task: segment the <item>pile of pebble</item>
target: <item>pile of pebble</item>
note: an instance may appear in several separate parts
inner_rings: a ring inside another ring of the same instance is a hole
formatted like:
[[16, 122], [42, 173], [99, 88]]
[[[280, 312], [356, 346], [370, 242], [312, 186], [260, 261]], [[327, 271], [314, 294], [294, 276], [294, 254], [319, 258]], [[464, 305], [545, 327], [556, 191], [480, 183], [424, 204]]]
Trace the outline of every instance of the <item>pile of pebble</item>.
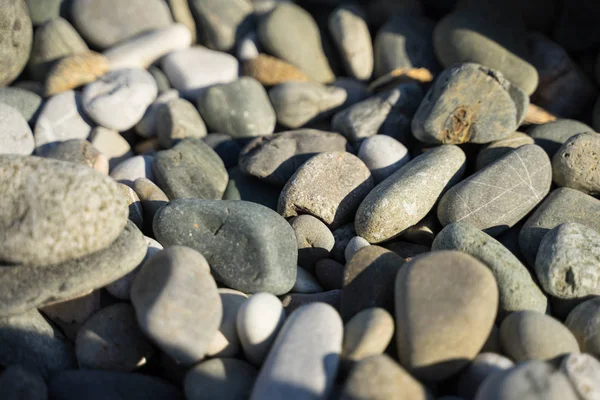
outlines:
[[600, 161], [600, 2], [584, 0], [346, 0], [0, 0], [0, 398], [38, 400], [171, 400], [175, 399], [396, 400], [595, 400], [600, 399]]

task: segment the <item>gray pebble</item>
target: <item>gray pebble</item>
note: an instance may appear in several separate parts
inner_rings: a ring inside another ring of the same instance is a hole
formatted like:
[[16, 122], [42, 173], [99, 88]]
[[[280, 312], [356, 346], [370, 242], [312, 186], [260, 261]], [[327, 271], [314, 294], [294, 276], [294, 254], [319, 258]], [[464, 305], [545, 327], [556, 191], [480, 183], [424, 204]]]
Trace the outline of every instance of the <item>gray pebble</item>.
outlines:
[[476, 170], [480, 170], [502, 157], [514, 149], [527, 144], [534, 144], [534, 139], [527, 134], [516, 131], [511, 134], [507, 138], [491, 142], [484, 147], [477, 153], [476, 164]]
[[575, 307], [569, 314], [565, 322], [565, 326], [573, 333], [578, 342], [582, 352], [591, 354], [596, 357], [600, 356], [600, 297], [595, 297], [583, 302]]
[[111, 170], [110, 175], [113, 179], [126, 185], [132, 187], [135, 180], [142, 178], [146, 178], [151, 180], [155, 179], [152, 167], [154, 160], [152, 156], [146, 155], [140, 155], [126, 159], [118, 164]]
[[108, 175], [109, 169], [108, 159], [96, 148], [87, 140], [79, 139], [71, 139], [63, 142], [60, 142], [55, 146], [51, 148], [46, 152], [45, 157], [80, 164], [92, 168], [105, 175]]
[[344, 255], [347, 262], [349, 262], [356, 253], [357, 252], [364, 247], [370, 246], [370, 243], [363, 238], [359, 236], [355, 236], [349, 241], [344, 252]]
[[114, 169], [117, 165], [126, 160], [134, 156], [129, 143], [116, 131], [101, 127], [95, 127], [91, 132], [89, 136], [89, 142], [105, 156], [108, 160], [110, 170]]
[[26, 120], [18, 110], [2, 102], [0, 98], [0, 123], [2, 126], [2, 132], [0, 136], [0, 154], [8, 154], [29, 155], [33, 153], [35, 146], [33, 134]]
[[407, 148], [401, 143], [392, 137], [385, 135], [375, 135], [364, 140], [361, 144], [357, 155], [367, 166], [371, 172], [376, 182], [379, 183], [405, 165], [410, 159]]
[[[152, 75], [156, 82], [159, 94], [169, 91], [171, 89], [171, 85], [167, 76], [158, 66], [152, 66], [148, 67], [148, 71]], [[177, 1], [179, 0], [174, 0]]]
[[535, 125], [526, 132], [534, 139], [536, 144], [542, 147], [548, 154], [551, 159], [564, 143], [571, 137], [579, 133], [591, 132], [595, 131], [591, 127], [579, 121], [568, 119], [557, 119], [557, 120], [549, 122], [543, 124]]
[[291, 293], [309, 294], [320, 293], [324, 291], [320, 284], [312, 274], [302, 267], [298, 267], [296, 277], [296, 281], [290, 292]]
[[311, 269], [320, 260], [329, 256], [335, 242], [334, 236], [326, 225], [317, 218], [311, 215], [304, 214], [293, 218], [288, 222], [294, 230], [297, 241], [298, 253], [298, 264], [303, 267]]
[[569, 138], [560, 148], [554, 156], [552, 160], [553, 176], [554, 181], [558, 186], [565, 187], [569, 187], [591, 195], [596, 195], [600, 193], [600, 169], [596, 168], [600, 160], [600, 133], [589, 132], [575, 135]]
[[181, 140], [190, 137], [196, 137], [201, 138], [207, 136], [207, 131], [206, 126], [203, 121], [194, 105], [186, 100], [178, 98], [170, 101], [158, 107], [156, 118], [156, 132], [159, 144], [165, 148], [169, 148]]
[[463, 399], [474, 399], [477, 391], [483, 382], [492, 375], [512, 368], [514, 365], [513, 361], [499, 354], [482, 352], [478, 354], [469, 366], [463, 371], [459, 375], [457, 386], [457, 392]]
[[31, 19], [34, 26], [40, 25], [49, 20], [51, 20], [59, 17], [62, 3], [65, 1], [63, 0], [26, 0], [26, 1]]
[[5, 86], [9, 84], [18, 77], [25, 67], [29, 57], [32, 45], [33, 35], [32, 22], [29, 15], [26, 2], [22, 1], [15, 2], [11, 0], [2, 0], [0, 4], [0, 36], [2, 39], [0, 41], [0, 66], [0, 86]]
[[217, 400], [247, 400], [250, 395], [258, 374], [256, 368], [244, 361], [232, 358], [215, 358], [199, 364], [189, 370], [185, 377], [184, 388], [187, 400], [202, 400], [206, 399]]
[[42, 104], [42, 100], [41, 96], [34, 92], [26, 89], [15, 87], [4, 87], [0, 89], [0, 102], [12, 107], [20, 112], [23, 117], [32, 125], [34, 125], [36, 119], [39, 111]]
[[600, 362], [595, 358], [588, 354], [570, 354], [562, 360], [560, 370], [565, 374], [572, 384], [580, 399], [585, 400], [592, 400], [597, 399], [600, 395], [600, 384], [597, 377], [600, 376]]
[[246, 0], [229, 0], [214, 2], [207, 0], [192, 0], [189, 4], [192, 12], [197, 21], [203, 43], [207, 45], [211, 49], [223, 51], [229, 51], [233, 49], [237, 39], [250, 28], [250, 21], [253, 8], [250, 2]]
[[147, 138], [156, 136], [157, 120], [159, 110], [163, 105], [175, 100], [179, 99], [179, 92], [174, 89], [169, 89], [159, 93], [158, 97], [148, 106], [139, 122], [134, 127], [135, 131], [142, 137]]
[[18, 365], [11, 365], [6, 367], [0, 375], [0, 386], [4, 400], [46, 400], [48, 397], [48, 390], [45, 382], [42, 376], [37, 373], [26, 369]]
[[383, 354], [393, 338], [394, 330], [394, 319], [387, 311], [381, 308], [374, 307], [363, 310], [350, 319], [344, 326], [344, 337], [342, 351], [342, 356], [346, 359], [357, 361], [364, 359], [368, 357]]

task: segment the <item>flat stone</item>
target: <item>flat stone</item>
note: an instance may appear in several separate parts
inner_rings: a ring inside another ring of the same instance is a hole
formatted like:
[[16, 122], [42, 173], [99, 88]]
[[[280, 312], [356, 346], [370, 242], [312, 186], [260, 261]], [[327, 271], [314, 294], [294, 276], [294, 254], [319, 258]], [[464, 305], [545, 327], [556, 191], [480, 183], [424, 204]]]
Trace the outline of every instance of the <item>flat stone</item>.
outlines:
[[34, 137], [27, 121], [19, 111], [11, 106], [4, 103], [0, 98], [0, 123], [3, 129], [2, 136], [0, 136], [0, 153], [7, 154], [28, 155], [32, 154], [35, 148]]
[[315, 216], [333, 228], [349, 221], [360, 203], [373, 187], [373, 179], [367, 167], [355, 156], [346, 152], [329, 152], [319, 154], [306, 162], [297, 170], [284, 187], [281, 193], [277, 211], [285, 217], [293, 217], [303, 212]]
[[248, 399], [250, 395], [258, 373], [256, 368], [244, 361], [232, 358], [215, 358], [199, 364], [194, 367], [186, 374], [184, 382], [184, 389], [187, 400], [200, 400], [208, 398], [213, 399], [232, 399], [239, 400]]
[[93, 315], [101, 309], [101, 297], [100, 290], [93, 290], [90, 293], [60, 302], [51, 304], [38, 309], [42, 314], [59, 327], [65, 336], [70, 340], [74, 342], [78, 332], [82, 325]]
[[46, 96], [52, 96], [59, 93], [77, 88], [80, 86], [93, 82], [106, 73], [109, 68], [109, 61], [105, 56], [91, 51], [80, 53], [70, 55], [55, 61], [48, 70], [45, 82], [44, 89]]
[[0, 9], [0, 26], [3, 26], [0, 30], [0, 61], [0, 86], [5, 86], [9, 84], [22, 72], [26, 65], [32, 48], [33, 35], [32, 22], [25, 2], [13, 2], [9, 0], [3, 0]]
[[237, 331], [237, 315], [242, 306], [247, 300], [248, 296], [241, 292], [232, 289], [220, 288], [218, 291], [223, 309], [221, 323], [216, 335], [208, 347], [207, 356], [214, 357], [236, 357], [240, 352], [241, 346]]
[[297, 241], [298, 253], [298, 264], [306, 268], [311, 268], [321, 259], [328, 257], [335, 242], [333, 235], [327, 226], [317, 218], [311, 215], [304, 214], [293, 218], [289, 222], [295, 233]]
[[132, 187], [135, 180], [142, 178], [146, 178], [151, 180], [155, 179], [153, 170], [151, 169], [154, 162], [154, 157], [147, 155], [139, 155], [127, 159], [118, 164], [111, 170], [110, 175], [113, 179], [126, 185]]
[[156, 132], [158, 139], [160, 145], [165, 148], [169, 148], [181, 140], [191, 137], [196, 137], [201, 138], [207, 136], [207, 129], [195, 106], [186, 100], [178, 98], [165, 103], [158, 107], [156, 117]]
[[292, 81], [303, 82], [309, 81], [308, 76], [298, 68], [291, 64], [285, 61], [260, 52], [259, 54], [257, 49], [257, 54], [250, 59], [244, 60], [243, 69], [245, 75], [253, 77], [265, 86], [273, 86]]
[[344, 326], [344, 337], [342, 349], [342, 357], [355, 361], [359, 361], [369, 357], [383, 354], [393, 338], [394, 330], [394, 321], [392, 316], [385, 309], [375, 307], [363, 310], [350, 319]]
[[514, 150], [495, 162], [454, 186], [441, 198], [437, 210], [438, 219], [444, 226], [456, 222], [464, 222], [491, 235], [496, 236], [517, 223], [539, 204], [550, 190], [552, 170], [550, 161], [541, 147], [534, 145], [524, 145]]
[[340, 309], [342, 290], [331, 290], [324, 292], [307, 294], [299, 293], [290, 293], [284, 296], [281, 301], [285, 311], [289, 315], [297, 309], [305, 305], [313, 303], [325, 303], [331, 306], [336, 310]]
[[600, 395], [600, 385], [597, 379], [600, 373], [600, 362], [595, 358], [588, 354], [570, 354], [562, 360], [560, 369], [567, 377], [577, 393], [580, 399], [587, 400], [592, 400]]
[[437, 251], [418, 256], [401, 268], [396, 278], [395, 293], [395, 309], [396, 321], [403, 321], [396, 325], [396, 334], [398, 354], [401, 363], [414, 377], [430, 381], [440, 381], [456, 373], [474, 359], [483, 346], [491, 330], [495, 319], [498, 301], [498, 292], [494, 276], [485, 265], [473, 257], [457, 251]]
[[235, 167], [228, 170], [229, 178], [229, 182], [223, 196], [223, 200], [243, 200], [259, 204], [276, 211], [280, 192], [280, 188], [264, 181], [244, 173], [237, 167]]
[[344, 252], [345, 258], [348, 263], [357, 252], [364, 247], [370, 246], [370, 243], [363, 238], [359, 236], [355, 236], [349, 241]]
[[548, 310], [548, 299], [536, 284], [527, 268], [506, 248], [499, 242], [485, 233], [466, 223], [460, 222], [447, 225], [436, 237], [432, 245], [432, 251], [441, 250], [457, 250], [473, 256], [486, 265], [495, 276], [498, 287], [499, 297], [498, 320], [500, 321], [513, 312], [525, 310], [531, 310], [543, 313]]
[[230, 51], [234, 46], [237, 39], [250, 28], [253, 8], [250, 2], [246, 0], [230, 0], [215, 2], [208, 0], [193, 0], [189, 3], [193, 14], [197, 21], [203, 41], [211, 49], [223, 51]]
[[469, 399], [474, 399], [483, 382], [492, 375], [496, 374], [514, 367], [513, 361], [499, 354], [493, 353], [483, 352], [476, 356], [467, 368], [460, 373], [457, 385], [457, 392], [462, 398]]
[[320, 284], [312, 274], [309, 271], [299, 266], [297, 270], [296, 281], [290, 292], [292, 293], [309, 294], [320, 293], [324, 291]]
[[55, 146], [51, 148], [46, 152], [45, 157], [79, 164], [92, 168], [105, 175], [108, 175], [109, 169], [109, 163], [107, 158], [96, 148], [92, 144], [86, 140], [78, 139], [72, 139], [62, 142], [60, 142]]
[[527, 144], [533, 144], [535, 143], [533, 138], [527, 134], [516, 131], [507, 137], [507, 138], [491, 142], [484, 147], [477, 153], [476, 164], [476, 170], [480, 170], [501, 158], [513, 150]]
[[204, 142], [210, 146], [219, 156], [222, 160], [226, 168], [230, 168], [236, 166], [238, 162], [239, 155], [242, 149], [244, 140], [237, 140], [226, 134], [222, 133], [211, 133], [204, 137], [203, 138]]
[[25, 89], [17, 87], [2, 87], [0, 90], [0, 103], [3, 103], [19, 111], [24, 118], [33, 126], [42, 105], [42, 98], [35, 92]]
[[156, 253], [144, 264], [135, 278], [131, 291], [131, 298], [141, 330], [166, 353], [183, 365], [190, 365], [204, 358], [214, 337], [217, 333], [222, 316], [222, 307], [216, 284], [210, 273], [209, 265], [204, 257], [195, 250], [181, 246], [168, 247], [164, 250]]
[[95, 127], [91, 132], [89, 136], [89, 142], [105, 156], [108, 160], [110, 170], [114, 169], [117, 165], [126, 160], [134, 156], [129, 143], [116, 131], [101, 127]]
[[595, 195], [600, 193], [600, 171], [596, 168], [600, 160], [600, 134], [590, 132], [578, 134], [569, 138], [560, 148], [552, 159], [553, 179], [558, 186], [567, 187], [578, 190], [591, 195]]
[[363, 140], [357, 154], [360, 159], [367, 165], [377, 183], [381, 182], [386, 178], [391, 175], [407, 163], [410, 159], [407, 148], [401, 143], [392, 137], [385, 135], [376, 135]]
[[336, 311], [331, 306], [324, 304], [310, 304], [299, 309], [288, 318], [277, 338], [259, 374], [251, 395], [250, 400], [273, 398], [327, 398], [333, 386], [338, 367], [342, 343], [343, 327], [341, 319]]
[[360, 205], [356, 214], [355, 225], [357, 234], [371, 243], [379, 243], [394, 238], [411, 226], [417, 223], [426, 216], [446, 190], [460, 180], [464, 171], [466, 156], [461, 149], [453, 145], [445, 145], [430, 150], [412, 160], [374, 188], [366, 197]]
[[5, 400], [18, 400], [22, 399], [29, 400], [44, 400], [48, 398], [48, 390], [43, 377], [37, 373], [28, 370], [18, 365], [12, 365], [5, 368], [0, 375], [0, 386]]
[[594, 297], [576, 306], [569, 314], [565, 322], [565, 326], [571, 331], [577, 340], [582, 352], [591, 354], [597, 357], [600, 353], [600, 297]]
[[145, 138], [148, 138], [156, 136], [156, 130], [158, 122], [157, 119], [159, 109], [164, 105], [174, 100], [179, 99], [179, 92], [174, 89], [169, 89], [157, 95], [159, 96], [149, 105], [140, 121], [134, 127], [136, 133]]
[[320, 284], [327, 290], [341, 289], [343, 288], [344, 270], [344, 265], [334, 260], [326, 258], [318, 261], [315, 265], [315, 274]]
[[[579, 353], [579, 347], [577, 341], [571, 332], [557, 320], [542, 313], [531, 311], [521, 311], [510, 314], [500, 325], [500, 338], [503, 352], [515, 361], [540, 360], [549, 360], [568, 353]], [[541, 336], [540, 332], [545, 332]]]
[[564, 143], [571, 137], [579, 133], [592, 132], [595, 130], [587, 125], [579, 121], [568, 119], [559, 119], [557, 120], [542, 124], [534, 125], [527, 131], [527, 134], [533, 138], [536, 144], [542, 147], [548, 154], [551, 159]]
[[191, 199], [181, 199], [170, 202], [157, 213], [154, 220], [154, 233], [157, 240], [166, 247], [177, 244], [191, 247], [199, 251], [206, 257], [216, 279], [231, 288], [247, 293], [266, 291], [278, 295], [287, 293], [295, 283], [297, 264], [297, 249], [295, 233], [288, 223], [275, 212], [263, 206], [245, 201], [231, 201]]

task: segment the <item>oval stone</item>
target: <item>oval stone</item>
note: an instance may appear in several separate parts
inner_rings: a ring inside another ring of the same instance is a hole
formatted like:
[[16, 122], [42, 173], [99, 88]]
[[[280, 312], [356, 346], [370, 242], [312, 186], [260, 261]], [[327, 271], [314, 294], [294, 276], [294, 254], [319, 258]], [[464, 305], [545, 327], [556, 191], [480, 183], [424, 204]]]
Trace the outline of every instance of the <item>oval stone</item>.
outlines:
[[552, 159], [553, 179], [558, 186], [567, 187], [578, 190], [591, 195], [596, 195], [600, 193], [600, 169], [597, 167], [600, 162], [600, 133], [589, 132], [575, 135], [569, 138], [560, 148]]
[[569, 314], [565, 322], [565, 326], [571, 331], [577, 340], [582, 352], [591, 354], [596, 357], [600, 356], [600, 297], [595, 297], [583, 302], [575, 307]]
[[410, 159], [407, 148], [397, 140], [392, 137], [385, 135], [376, 135], [363, 140], [357, 154], [360, 159], [367, 165], [377, 183], [381, 182], [386, 178], [391, 175], [407, 163]]
[[579, 133], [592, 132], [595, 130], [591, 127], [579, 121], [570, 119], [557, 119], [557, 120], [537, 125], [533, 125], [527, 132], [534, 140], [536, 144], [543, 148], [548, 154], [552, 158], [562, 145], [564, 143], [571, 137]]
[[18, 77], [25, 67], [29, 58], [32, 46], [33, 32], [32, 23], [26, 2], [22, 1], [2, 0], [0, 4], [0, 45], [0, 86], [6, 86]]
[[344, 326], [344, 337], [342, 351], [342, 356], [347, 359], [358, 361], [368, 357], [383, 354], [393, 337], [394, 331], [394, 321], [392, 316], [385, 309], [375, 307], [363, 310], [350, 319]]

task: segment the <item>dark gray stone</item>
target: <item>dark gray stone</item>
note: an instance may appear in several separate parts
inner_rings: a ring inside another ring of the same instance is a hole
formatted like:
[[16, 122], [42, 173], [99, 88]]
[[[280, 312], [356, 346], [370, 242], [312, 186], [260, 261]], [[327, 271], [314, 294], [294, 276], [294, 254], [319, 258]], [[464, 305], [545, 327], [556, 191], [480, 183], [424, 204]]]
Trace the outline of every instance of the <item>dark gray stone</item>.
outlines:
[[73, 139], [62, 142], [60, 142], [55, 146], [51, 148], [45, 153], [44, 157], [74, 163], [92, 168], [104, 173], [108, 175], [108, 161], [104, 155], [87, 140], [77, 139]]
[[33, 36], [32, 22], [29, 15], [26, 2], [22, 1], [2, 0], [0, 4], [0, 45], [0, 86], [5, 86], [9, 84], [22, 72], [26, 65], [31, 51]]
[[243, 200], [259, 204], [269, 208], [275, 211], [277, 210], [277, 205], [280, 193], [280, 188], [270, 184], [253, 176], [244, 174], [237, 166], [228, 171], [230, 181], [223, 196], [223, 200]]
[[184, 382], [184, 389], [187, 400], [201, 400], [205, 399], [224, 400], [247, 400], [250, 395], [258, 374], [258, 370], [250, 364], [244, 361], [233, 358], [215, 358], [199, 364], [195, 366], [187, 372]]
[[226, 134], [222, 133], [211, 133], [203, 138], [204, 142], [210, 146], [219, 156], [222, 160], [226, 168], [228, 169], [237, 165], [240, 152], [242, 151], [243, 146], [242, 144], [244, 140], [237, 140]]
[[560, 148], [554, 156], [552, 160], [553, 176], [554, 182], [559, 186], [572, 188], [591, 195], [596, 195], [600, 193], [600, 169], [597, 167], [600, 162], [600, 133], [589, 132], [578, 134], [569, 138]]
[[341, 289], [343, 288], [344, 272], [344, 265], [332, 259], [320, 259], [315, 265], [315, 274], [320, 284], [327, 290]]
[[579, 133], [591, 132], [595, 131], [591, 127], [579, 121], [568, 119], [560, 119], [543, 124], [535, 125], [526, 132], [534, 139], [535, 143], [544, 149], [548, 154], [551, 159], [564, 143], [571, 137]]
[[327, 226], [318, 219], [310, 215], [305, 214], [292, 218], [289, 222], [295, 233], [298, 247], [298, 265], [309, 269], [313, 268], [316, 262], [329, 256], [335, 242], [333, 235]]
[[339, 262], [345, 263], [345, 250], [349, 242], [352, 238], [356, 236], [356, 231], [354, 227], [354, 223], [348, 223], [332, 231], [333, 235], [334, 235], [335, 243], [331, 251], [332, 258]]
[[35, 372], [30, 371], [18, 365], [10, 365], [0, 375], [0, 387], [2, 394], [4, 400], [47, 400], [48, 396], [48, 390], [45, 382], [42, 376]]
[[4, 87], [0, 89], [0, 103], [4, 103], [18, 110], [27, 121], [33, 126], [34, 124], [42, 104], [42, 98], [37, 94], [32, 91], [15, 87]]
[[203, 137], [207, 135], [207, 129], [203, 121], [194, 105], [186, 100], [178, 98], [161, 105], [157, 108], [156, 123], [156, 133], [160, 145], [165, 148], [170, 148], [174, 144], [183, 139], [190, 137]]

